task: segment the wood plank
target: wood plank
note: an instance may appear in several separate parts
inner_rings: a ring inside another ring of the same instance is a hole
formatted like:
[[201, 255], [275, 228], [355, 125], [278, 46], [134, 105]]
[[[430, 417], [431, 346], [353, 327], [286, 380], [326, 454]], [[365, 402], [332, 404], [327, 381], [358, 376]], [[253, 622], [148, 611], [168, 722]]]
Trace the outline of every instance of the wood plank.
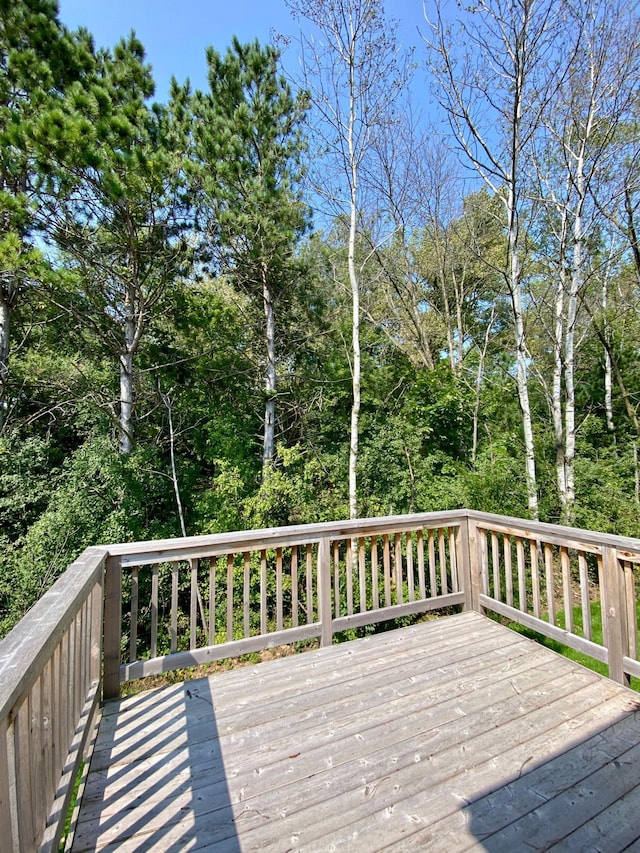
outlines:
[[429, 528], [428, 535], [428, 548], [429, 570], [429, 576], [430, 584], [429, 593], [431, 597], [437, 595], [436, 563], [435, 556], [435, 544], [434, 531]]
[[[418, 529], [416, 533], [416, 543], [418, 566], [419, 595], [422, 600], [426, 597], [425, 559], [424, 546], [424, 539], [422, 529]], [[374, 608], [377, 607], [377, 601], [374, 605]]]
[[306, 594], [307, 616], [307, 624], [310, 625], [314, 622], [315, 615], [314, 610], [313, 585], [313, 566], [312, 545], [307, 543], [306, 548]]
[[592, 640], [591, 607], [587, 561], [584, 552], [579, 552], [578, 557], [581, 600], [581, 607], [583, 627], [583, 634], [586, 639]]
[[[250, 627], [250, 564], [251, 556], [249, 551], [243, 553], [243, 634], [244, 638], [248, 638], [251, 632]], [[294, 626], [297, 626], [297, 578], [292, 578], [292, 595], [294, 589], [296, 595], [294, 612], [295, 616]], [[293, 563], [292, 565], [292, 575], [293, 573]]]
[[379, 588], [379, 580], [378, 557], [377, 538], [375, 535], [371, 537], [371, 547], [370, 551], [371, 557], [372, 596], [372, 604], [374, 611], [380, 608]]
[[190, 618], [189, 645], [191, 651], [197, 647], [197, 625], [198, 603], [198, 558], [190, 560], [189, 564], [190, 572]]
[[499, 549], [499, 544], [497, 534], [492, 531], [491, 536], [492, 570], [493, 568], [493, 597], [500, 602], [501, 599], [501, 581], [500, 572]]
[[545, 579], [547, 606], [548, 621], [552, 626], [556, 625], [555, 591], [554, 586], [553, 553], [551, 546], [546, 542], [544, 546], [545, 570]]
[[573, 597], [571, 581], [571, 569], [569, 553], [567, 548], [563, 547], [560, 550], [560, 556], [562, 576], [563, 597], [565, 624], [565, 628], [568, 632], [573, 633]]
[[131, 594], [130, 617], [130, 632], [129, 655], [129, 662], [134, 662], [137, 658], [137, 639], [138, 617], [139, 578], [139, 571], [138, 567], [134, 567], [131, 571]]
[[345, 561], [346, 583], [346, 595], [347, 615], [352, 615], [354, 611], [353, 606], [353, 552], [351, 540], [349, 539], [346, 543], [346, 556]]
[[178, 639], [178, 593], [179, 571], [179, 561], [173, 561], [172, 566], [171, 610], [170, 637], [170, 650], [173, 654], [177, 651]]
[[516, 558], [518, 585], [518, 607], [521, 612], [527, 613], [527, 599], [526, 576], [526, 570], [524, 552], [524, 543], [522, 537], [516, 538]]
[[215, 644], [216, 632], [216, 608], [217, 604], [216, 589], [217, 557], [213, 556], [209, 560], [209, 645], [212, 646]]
[[533, 615], [539, 619], [541, 616], [541, 602], [540, 581], [538, 561], [538, 550], [537, 543], [533, 539], [530, 543], [530, 554], [531, 570], [532, 586], [533, 608]]
[[415, 584], [414, 569], [412, 532], [407, 530], [406, 537], [406, 565], [408, 588], [408, 598], [409, 602], [415, 601]]
[[395, 546], [394, 551], [395, 555], [393, 564], [394, 570], [393, 576], [395, 581], [397, 604], [401, 605], [404, 601], [404, 578], [402, 554], [402, 541], [400, 533], [396, 533], [394, 537], [394, 542]]
[[361, 613], [365, 613], [367, 610], [367, 590], [366, 573], [365, 550], [365, 540], [361, 536], [358, 542], [358, 567], [359, 589], [359, 608]]
[[6, 718], [0, 719], [0, 835], [9, 850], [13, 850], [17, 838], [14, 838], [14, 831], [17, 821], [17, 813], [11, 797], [10, 788], [10, 779], [14, 776], [9, 755], [9, 736]]
[[506, 578], [506, 602], [509, 606], [513, 606], [514, 602], [514, 594], [512, 561], [511, 540], [508, 535], [503, 535], [503, 545], [505, 580]]
[[158, 564], [153, 564], [151, 570], [151, 595], [150, 604], [151, 616], [150, 639], [150, 654], [153, 659], [157, 654], [158, 625], [159, 581], [158, 571], [159, 572]]
[[392, 602], [391, 595], [391, 577], [390, 554], [390, 549], [389, 534], [384, 532], [383, 537], [383, 566], [384, 580], [385, 602], [385, 607], [390, 607]]
[[445, 546], [444, 528], [440, 528], [438, 531], [438, 547], [441, 587], [441, 591], [442, 595], [446, 595], [448, 591], [447, 570], [447, 564]]
[[333, 545], [333, 556], [334, 578], [333, 584], [334, 606], [334, 614], [336, 618], [340, 616], [341, 612], [340, 593], [340, 544], [339, 540], [334, 540]]
[[291, 549], [291, 583], [292, 605], [292, 626], [297, 627], [299, 623], [298, 604], [298, 547], [294, 545]]

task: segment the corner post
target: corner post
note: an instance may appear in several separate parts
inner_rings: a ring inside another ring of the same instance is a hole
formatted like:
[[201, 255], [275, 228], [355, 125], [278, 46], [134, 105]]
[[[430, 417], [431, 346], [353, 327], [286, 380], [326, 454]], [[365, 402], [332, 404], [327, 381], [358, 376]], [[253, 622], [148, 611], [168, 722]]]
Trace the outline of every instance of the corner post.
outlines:
[[122, 583], [121, 566], [119, 558], [108, 556], [105, 567], [104, 604], [104, 637], [103, 642], [104, 652], [103, 675], [103, 699], [119, 698], [120, 693], [120, 652], [122, 617]]
[[625, 597], [625, 586], [623, 574], [619, 564], [616, 551], [612, 546], [602, 545], [602, 559], [604, 595], [603, 606], [605, 624], [603, 632], [608, 654], [609, 678], [628, 687], [630, 682], [629, 676], [624, 672], [623, 663], [623, 657], [628, 654], [627, 642], [628, 638], [626, 625], [627, 613]]
[[330, 550], [330, 540], [327, 536], [319, 540], [318, 551], [317, 576], [318, 582], [318, 605], [319, 619], [321, 626], [321, 636], [320, 641], [321, 647], [331, 646], [333, 634], [332, 618], [331, 577]]
[[478, 556], [478, 540], [476, 523], [474, 519], [466, 515], [460, 522], [458, 537], [458, 544], [460, 551], [463, 585], [465, 597], [464, 602], [464, 610], [482, 612], [479, 601], [480, 583], [480, 566]]

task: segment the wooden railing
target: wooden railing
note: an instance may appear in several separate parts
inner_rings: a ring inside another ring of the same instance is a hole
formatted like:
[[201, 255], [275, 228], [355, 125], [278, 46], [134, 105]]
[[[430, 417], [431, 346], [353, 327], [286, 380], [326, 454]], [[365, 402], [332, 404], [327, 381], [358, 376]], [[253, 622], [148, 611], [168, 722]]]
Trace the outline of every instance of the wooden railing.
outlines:
[[461, 516], [456, 512], [309, 525], [109, 547], [106, 578], [104, 694], [108, 697], [117, 695], [123, 681], [317, 637], [327, 645], [337, 632], [403, 616], [464, 603], [463, 583], [459, 575]]
[[75, 562], [0, 645], [0, 838], [3, 851], [56, 850], [77, 769], [91, 731], [98, 699], [118, 696], [123, 681], [313, 638], [329, 645], [340, 632], [413, 614], [455, 606], [499, 614], [607, 663], [610, 676], [623, 683], [640, 674], [636, 610], [640, 589], [636, 566], [640, 561], [640, 541], [464, 510], [311, 525], [90, 548]]
[[493, 611], [608, 665], [609, 677], [627, 685], [631, 676], [640, 677], [640, 664], [638, 660], [638, 602], [640, 598], [640, 541], [616, 536], [474, 512], [468, 512], [468, 522], [472, 563], [471, 574], [474, 579], [473, 608], [482, 611]]
[[91, 548], [85, 551], [0, 644], [0, 848], [4, 851], [57, 851], [76, 776], [100, 698], [103, 580], [105, 550]]

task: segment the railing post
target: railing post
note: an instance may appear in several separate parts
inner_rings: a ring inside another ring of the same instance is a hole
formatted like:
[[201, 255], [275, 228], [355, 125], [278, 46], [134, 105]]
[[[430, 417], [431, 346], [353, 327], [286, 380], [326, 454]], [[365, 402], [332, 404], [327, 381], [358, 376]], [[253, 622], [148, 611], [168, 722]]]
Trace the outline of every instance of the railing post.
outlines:
[[603, 639], [608, 651], [608, 658], [609, 678], [629, 687], [630, 680], [623, 668], [623, 658], [628, 652], [627, 646], [628, 638], [626, 626], [627, 612], [625, 598], [625, 587], [623, 573], [620, 567], [616, 551], [612, 546], [602, 545], [603, 581], [604, 585], [603, 614], [604, 618], [603, 633]]
[[119, 698], [120, 692], [120, 652], [122, 621], [122, 578], [121, 567], [119, 558], [109, 557], [106, 562], [105, 569], [104, 604], [104, 637], [103, 644], [104, 652], [103, 675], [103, 699]]
[[459, 529], [458, 543], [460, 552], [461, 574], [465, 596], [464, 607], [465, 612], [470, 610], [481, 612], [479, 601], [480, 583], [480, 567], [478, 553], [478, 545], [477, 530], [475, 520], [466, 515], [461, 521]]
[[321, 626], [321, 647], [332, 645], [333, 630], [332, 622], [331, 568], [330, 557], [330, 540], [327, 536], [319, 540], [318, 551], [317, 575], [318, 581], [318, 603], [319, 619]]

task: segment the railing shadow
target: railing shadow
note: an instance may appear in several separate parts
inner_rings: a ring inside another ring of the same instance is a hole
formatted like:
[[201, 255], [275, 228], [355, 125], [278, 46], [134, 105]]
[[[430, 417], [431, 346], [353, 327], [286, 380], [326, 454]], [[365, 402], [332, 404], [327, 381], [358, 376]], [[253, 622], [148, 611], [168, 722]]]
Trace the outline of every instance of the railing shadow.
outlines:
[[81, 814], [74, 838], [73, 851], [91, 850], [104, 846], [109, 850], [146, 851], [152, 849], [173, 850], [207, 848], [239, 853], [240, 849], [229, 792], [212, 694], [207, 679], [199, 679], [136, 697], [126, 698], [107, 707], [92, 759], [91, 771], [83, 797]]
[[[494, 853], [521, 850], [605, 851], [613, 853], [637, 847], [640, 835], [640, 703], [633, 701], [629, 712], [594, 735], [539, 762], [532, 756], [523, 763], [519, 773], [501, 785], [477, 796], [456, 813], [430, 826], [429, 836], [438, 840], [433, 849], [444, 850], [479, 848]], [[408, 849], [418, 849], [422, 843], [417, 836]]]

